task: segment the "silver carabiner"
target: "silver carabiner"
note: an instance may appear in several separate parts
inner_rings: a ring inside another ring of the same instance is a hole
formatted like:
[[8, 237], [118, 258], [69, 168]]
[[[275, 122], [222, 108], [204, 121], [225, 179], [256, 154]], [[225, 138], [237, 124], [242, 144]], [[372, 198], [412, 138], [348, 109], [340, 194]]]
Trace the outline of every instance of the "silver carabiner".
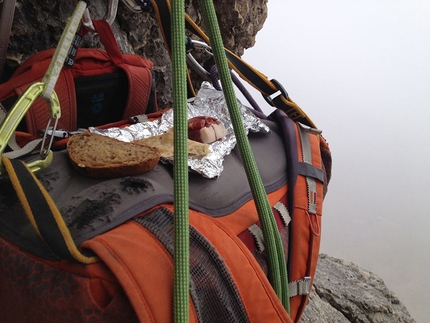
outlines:
[[[109, 0], [108, 9], [107, 15], [103, 18], [111, 25], [112, 25], [116, 17], [118, 8], [118, 4], [119, 0]], [[89, 11], [87, 7], [82, 18], [82, 22], [86, 29], [87, 28], [91, 33], [96, 33], [96, 31], [94, 26]]]
[[148, 0], [122, 0], [123, 4], [131, 11], [135, 13], [139, 13], [143, 11], [149, 11], [152, 7], [152, 5], [150, 1]]
[[[190, 52], [187, 52], [186, 59], [191, 68], [205, 80], [210, 82], [212, 81], [211, 74], [205, 69], [197, 61]], [[206, 51], [205, 52], [211, 55], [213, 55], [212, 51], [210, 46], [205, 43], [201, 41], [195, 40], [191, 40], [192, 44], [194, 48], [202, 48]]]
[[[44, 91], [46, 83], [41, 82], [36, 82], [29, 87], [19, 98], [17, 102], [13, 106], [6, 117], [0, 125], [0, 156], [3, 153], [9, 140], [26, 113], [35, 101]], [[40, 152], [41, 160], [38, 160], [28, 165], [33, 172], [39, 170], [48, 166], [52, 160], [52, 153], [51, 149], [53, 136], [47, 145], [46, 142], [48, 137], [44, 136]], [[51, 121], [54, 120], [54, 131], [61, 115], [60, 103], [57, 95], [55, 91], [53, 91], [48, 101], [50, 116], [47, 127], [50, 127]], [[3, 166], [0, 160], [0, 174], [4, 172]]]

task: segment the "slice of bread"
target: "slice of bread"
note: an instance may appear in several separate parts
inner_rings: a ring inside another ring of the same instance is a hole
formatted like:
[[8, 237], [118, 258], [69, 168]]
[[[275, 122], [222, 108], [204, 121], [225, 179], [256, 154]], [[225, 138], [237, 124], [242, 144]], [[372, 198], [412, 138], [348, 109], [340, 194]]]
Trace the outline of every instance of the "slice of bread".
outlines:
[[157, 148], [120, 141], [116, 139], [93, 133], [86, 132], [74, 135], [68, 141], [67, 148], [71, 162], [77, 171], [87, 176], [97, 178], [109, 178], [140, 174], [148, 171], [154, 168], [158, 163], [160, 156], [159, 150]]
[[[172, 129], [167, 132], [161, 135], [154, 136], [134, 141], [133, 143], [141, 145], [145, 145], [158, 148], [160, 152], [161, 157], [168, 158], [173, 157], [174, 153], [174, 134]], [[202, 143], [188, 139], [188, 154], [193, 155], [205, 156], [211, 153], [211, 151], [208, 144]]]

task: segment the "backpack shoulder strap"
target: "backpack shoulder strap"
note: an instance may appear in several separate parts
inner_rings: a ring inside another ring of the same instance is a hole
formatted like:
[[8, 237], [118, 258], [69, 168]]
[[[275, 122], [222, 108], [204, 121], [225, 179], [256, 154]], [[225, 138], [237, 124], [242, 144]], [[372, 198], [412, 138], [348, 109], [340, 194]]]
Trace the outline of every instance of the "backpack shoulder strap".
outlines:
[[136, 55], [123, 55], [120, 50], [110, 25], [106, 20], [93, 20], [94, 27], [98, 33], [103, 44], [111, 60], [117, 67], [122, 69], [125, 73], [127, 75], [129, 88], [127, 102], [123, 114], [123, 119], [126, 119], [135, 115], [142, 114], [143, 108], [147, 106], [150, 98], [152, 79], [152, 75], [151, 70], [153, 66], [152, 62], [144, 59]]

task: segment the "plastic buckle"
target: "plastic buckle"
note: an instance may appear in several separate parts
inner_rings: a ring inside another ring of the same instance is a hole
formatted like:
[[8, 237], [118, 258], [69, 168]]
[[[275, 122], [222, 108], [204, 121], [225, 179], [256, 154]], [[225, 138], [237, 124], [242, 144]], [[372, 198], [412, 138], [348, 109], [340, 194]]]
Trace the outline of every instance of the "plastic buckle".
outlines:
[[273, 100], [281, 95], [283, 95], [287, 100], [289, 96], [287, 92], [280, 82], [279, 84], [279, 82], [275, 79], [272, 79], [271, 81], [276, 87], [277, 91], [270, 95], [266, 95], [262, 94], [263, 98], [265, 99], [267, 103], [273, 107], [276, 105], [273, 102]]
[[[0, 155], [3, 154], [9, 140], [28, 110], [37, 98], [41, 96], [45, 89], [45, 83], [41, 82], [37, 82], [30, 86], [23, 94], [14, 105], [0, 126]], [[29, 164], [28, 165], [33, 172], [44, 168], [48, 166], [52, 160], [52, 152], [50, 151], [53, 140], [52, 136], [47, 145], [46, 146], [47, 136], [45, 133], [41, 146], [40, 153], [41, 160], [37, 160]], [[48, 121], [47, 130], [50, 126], [53, 119], [54, 121], [54, 125], [51, 129], [57, 126], [58, 120], [61, 116], [61, 112], [59, 100], [54, 90], [48, 101], [50, 113], [50, 118]], [[5, 171], [0, 159], [0, 174]]]

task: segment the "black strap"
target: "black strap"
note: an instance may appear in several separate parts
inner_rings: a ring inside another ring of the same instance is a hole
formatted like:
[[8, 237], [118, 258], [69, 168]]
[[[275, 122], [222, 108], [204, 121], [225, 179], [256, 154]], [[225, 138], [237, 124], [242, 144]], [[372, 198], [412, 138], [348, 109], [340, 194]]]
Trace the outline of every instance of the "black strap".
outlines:
[[10, 178], [12, 184], [23, 207], [30, 221], [34, 228], [47, 245], [59, 258], [72, 261], [76, 261], [88, 264], [97, 261], [97, 257], [89, 257], [84, 255], [78, 250], [64, 221], [55, 203], [43, 186], [36, 177], [29, 169], [24, 162], [16, 160], [11, 160], [3, 156], [2, 159], [3, 164]]

